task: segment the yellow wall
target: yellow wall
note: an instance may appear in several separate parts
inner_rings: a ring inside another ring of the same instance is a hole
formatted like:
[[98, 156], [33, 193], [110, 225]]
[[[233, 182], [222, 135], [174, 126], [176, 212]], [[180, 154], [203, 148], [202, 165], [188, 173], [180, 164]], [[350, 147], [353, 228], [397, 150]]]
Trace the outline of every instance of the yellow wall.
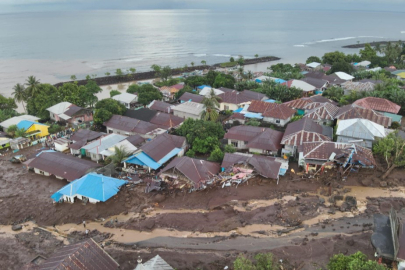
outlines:
[[36, 136], [43, 137], [49, 135], [48, 128], [50, 127], [45, 125], [39, 124], [33, 124], [27, 131], [27, 133], [37, 130], [41, 132], [42, 133], [36, 134]]

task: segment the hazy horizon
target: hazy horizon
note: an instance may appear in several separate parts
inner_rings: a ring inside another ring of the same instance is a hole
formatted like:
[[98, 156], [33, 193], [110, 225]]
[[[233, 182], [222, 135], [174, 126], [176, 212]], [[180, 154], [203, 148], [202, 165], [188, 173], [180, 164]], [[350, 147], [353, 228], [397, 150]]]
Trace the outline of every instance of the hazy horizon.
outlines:
[[117, 0], [115, 1], [103, 0], [9, 0], [0, 0], [0, 13], [36, 12], [51, 11], [99, 10], [151, 10], [196, 9], [219, 10], [237, 11], [272, 10], [333, 10], [383, 12], [392, 12], [401, 13], [405, 12], [405, 0], [385, 0], [384, 2], [375, 0], [342, 0], [337, 2], [333, 0], [309, 0], [305, 1], [299, 0], [285, 0], [281, 3], [275, 0], [252, 0], [248, 1], [242, 0], [207, 0], [203, 1], [191, 0], [151, 0], [147, 1], [139, 0]]

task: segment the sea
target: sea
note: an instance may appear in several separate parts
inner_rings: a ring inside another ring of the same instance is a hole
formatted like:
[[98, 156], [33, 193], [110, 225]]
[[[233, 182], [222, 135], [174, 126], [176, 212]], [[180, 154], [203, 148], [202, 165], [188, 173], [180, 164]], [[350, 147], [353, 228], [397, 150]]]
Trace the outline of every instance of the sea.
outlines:
[[[192, 10], [133, 10], [129, 11], [102, 10], [98, 11], [82, 11], [0, 14], [0, 94], [10, 97], [14, 84], [23, 83], [28, 76], [34, 75], [44, 83], [54, 83], [67, 80], [74, 74], [79, 80], [88, 75], [102, 76], [107, 72], [113, 73], [118, 68], [125, 70], [132, 67], [139, 71], [148, 71], [153, 64], [168, 65], [172, 67], [197, 65], [203, 60], [210, 64], [228, 61], [231, 56], [238, 57], [252, 58], [257, 54], [261, 56], [276, 56], [281, 58], [281, 62], [293, 64], [303, 62], [311, 55], [320, 56], [327, 52], [339, 50], [348, 53], [358, 53], [359, 49], [343, 49], [344, 45], [376, 41], [405, 39], [404, 12], [334, 11], [319, 10], [309, 11], [292, 10], [234, 11]], [[263, 71], [274, 62], [249, 66], [251, 71]]]

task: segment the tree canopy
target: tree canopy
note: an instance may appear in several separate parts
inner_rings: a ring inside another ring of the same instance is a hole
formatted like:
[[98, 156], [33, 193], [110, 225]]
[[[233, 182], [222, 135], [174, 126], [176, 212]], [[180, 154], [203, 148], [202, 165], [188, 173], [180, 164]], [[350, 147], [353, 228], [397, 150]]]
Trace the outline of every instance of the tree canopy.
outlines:
[[132, 94], [136, 93], [138, 96], [138, 102], [144, 105], [148, 104], [154, 100], [160, 100], [163, 98], [163, 94], [156, 88], [153, 85], [149, 84], [138, 85], [136, 84], [131, 84], [127, 90], [128, 93], [132, 93]]
[[164, 67], [157, 65], [153, 65], [152, 64], [151, 69], [155, 71], [155, 75], [161, 79], [161, 80], [166, 81], [171, 75], [172, 70], [171, 70], [170, 66], [164, 66]]
[[307, 57], [306, 64], [308, 64], [313, 62], [322, 63], [322, 61], [319, 57], [315, 56], [310, 56], [308, 59]]
[[282, 85], [274, 82], [275, 81], [264, 81], [261, 89], [257, 89], [254, 91], [259, 91], [264, 94], [268, 97], [276, 100], [281, 102], [285, 102], [296, 99], [302, 97], [302, 90], [294, 87], [287, 87], [286, 85]]
[[342, 52], [337, 51], [333, 52], [325, 53], [323, 57], [322, 58], [322, 62], [325, 63], [332, 65], [339, 62], [346, 62], [346, 57], [344, 53]]
[[255, 260], [253, 261], [245, 257], [244, 255], [240, 254], [234, 262], [234, 270], [279, 270], [280, 268], [272, 253], [258, 253], [254, 258]]
[[349, 63], [344, 61], [342, 62], [335, 62], [332, 66], [332, 67], [329, 72], [331, 74], [337, 72], [344, 72], [350, 74], [354, 71], [353, 66]]
[[123, 115], [126, 111], [127, 110], [125, 106], [119, 102], [115, 100], [111, 99], [104, 99], [99, 101], [98, 101], [95, 106], [95, 111], [93, 119], [94, 119], [95, 124], [101, 124], [104, 122], [109, 120], [112, 116], [113, 115]]
[[376, 50], [372, 48], [370, 44], [365, 44], [365, 48], [360, 50], [359, 54], [360, 54], [362, 60], [368, 60], [372, 59], [377, 56], [377, 54]]
[[327, 266], [327, 270], [387, 270], [387, 268], [375, 261], [368, 260], [366, 255], [361, 252], [357, 252], [348, 256], [341, 254], [334, 255], [330, 260]]

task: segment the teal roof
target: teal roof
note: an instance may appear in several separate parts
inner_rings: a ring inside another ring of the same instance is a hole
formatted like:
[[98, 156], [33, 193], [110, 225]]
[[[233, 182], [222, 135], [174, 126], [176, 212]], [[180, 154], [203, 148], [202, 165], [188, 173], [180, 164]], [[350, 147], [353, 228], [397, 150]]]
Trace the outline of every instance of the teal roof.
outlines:
[[24, 120], [20, 121], [17, 125], [17, 126], [19, 129], [24, 128], [26, 130], [27, 130], [34, 124], [46, 126], [46, 125], [36, 122], [28, 120]]
[[62, 197], [63, 195], [70, 196], [80, 195], [100, 201], [104, 202], [106, 201], [118, 193], [120, 187], [128, 182], [127, 181], [105, 176], [100, 174], [93, 173], [89, 173], [78, 179], [73, 181], [61, 189], [51, 196], [51, 198], [58, 202]]
[[150, 156], [143, 152], [140, 152], [133, 155], [126, 159], [124, 162], [132, 164], [134, 164], [142, 166], [146, 166], [155, 170], [159, 168], [171, 158], [178, 154], [182, 149], [180, 148], [174, 148], [167, 154], [161, 159], [158, 161], [153, 160]]
[[401, 123], [402, 116], [400, 115], [390, 113], [386, 112], [384, 112], [383, 115], [391, 118], [394, 123], [394, 121], [400, 123]]

